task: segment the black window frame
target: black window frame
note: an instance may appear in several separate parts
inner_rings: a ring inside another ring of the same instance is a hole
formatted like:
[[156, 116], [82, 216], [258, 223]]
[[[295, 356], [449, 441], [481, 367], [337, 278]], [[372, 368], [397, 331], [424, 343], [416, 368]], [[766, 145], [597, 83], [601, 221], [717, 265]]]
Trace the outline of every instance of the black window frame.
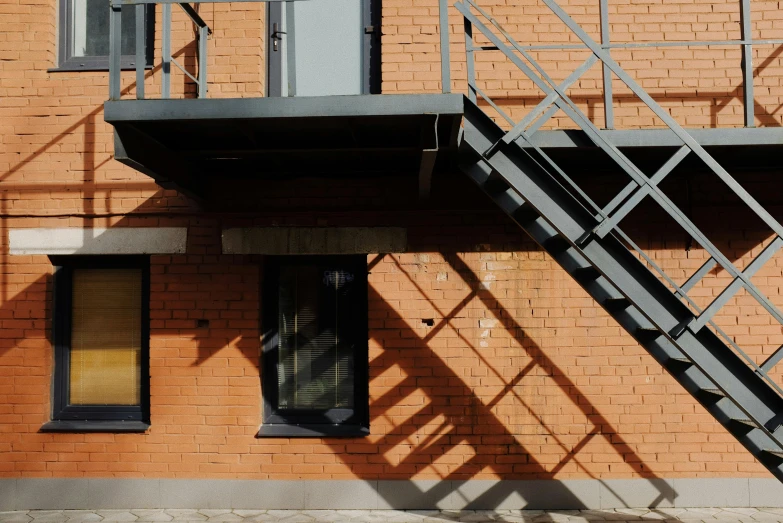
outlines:
[[[55, 268], [53, 283], [52, 335], [54, 352], [54, 362], [51, 421], [42, 427], [42, 432], [143, 432], [150, 427], [149, 340], [150, 336], [149, 307], [150, 275], [149, 256], [49, 256]], [[70, 355], [72, 308], [72, 278], [74, 269], [141, 269], [142, 275], [141, 310], [141, 339], [140, 402], [139, 406], [69, 405], [70, 389]]]
[[[263, 408], [263, 422], [256, 436], [261, 437], [363, 437], [369, 435], [369, 384], [367, 298], [367, 255], [300, 255], [267, 257], [264, 261], [264, 273], [262, 287], [262, 322], [263, 334], [261, 364]], [[352, 334], [355, 340], [354, 357], [354, 409], [300, 410], [282, 410], [276, 408], [278, 395], [278, 379], [277, 364], [278, 348], [280, 267], [297, 264], [336, 264], [358, 276], [354, 281], [357, 286], [353, 297], [356, 322]]]
[[[50, 71], [109, 71], [109, 56], [89, 57], [75, 57], [70, 55], [71, 43], [73, 39], [73, 25], [71, 4], [73, 0], [58, 0], [59, 10], [58, 21], [59, 25], [58, 48], [58, 66]], [[146, 4], [145, 9], [145, 68], [152, 68], [154, 61], [155, 15], [155, 4]], [[136, 56], [135, 55], [122, 55], [120, 61], [122, 70], [135, 69]], [[108, 3], [106, 7], [108, 13], [109, 8]], [[129, 16], [136, 16], [132, 12]]]

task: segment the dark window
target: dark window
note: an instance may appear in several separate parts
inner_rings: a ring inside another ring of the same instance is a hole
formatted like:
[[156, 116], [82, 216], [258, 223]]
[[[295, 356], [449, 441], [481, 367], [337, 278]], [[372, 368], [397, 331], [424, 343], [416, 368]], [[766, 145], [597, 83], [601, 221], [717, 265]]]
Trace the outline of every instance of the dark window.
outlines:
[[74, 257], [52, 257], [55, 264], [53, 317], [55, 362], [52, 421], [43, 427], [43, 431], [142, 431], [149, 427], [149, 263], [146, 257]]
[[[72, 70], [107, 70], [109, 65], [109, 3], [105, 0], [60, 0], [60, 16], [59, 69]], [[136, 40], [136, 18], [134, 5], [122, 6], [121, 63], [123, 68], [135, 68]], [[145, 6], [145, 26], [146, 66], [151, 66], [153, 59], [154, 17], [154, 6]]]
[[368, 434], [367, 321], [367, 281], [366, 256], [301, 257], [269, 258], [265, 269], [263, 374], [264, 420], [259, 436], [359, 436]]

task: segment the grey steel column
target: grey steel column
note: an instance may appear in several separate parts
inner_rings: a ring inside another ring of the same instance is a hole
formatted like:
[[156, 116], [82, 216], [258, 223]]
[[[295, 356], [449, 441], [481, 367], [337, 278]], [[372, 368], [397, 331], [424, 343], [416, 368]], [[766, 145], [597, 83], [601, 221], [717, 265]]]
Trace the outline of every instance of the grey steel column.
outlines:
[[[745, 127], [755, 127], [754, 108], [754, 85], [752, 59], [752, 43], [742, 43], [742, 66], [744, 101], [744, 115]], [[741, 38], [744, 42], [752, 42], [751, 25], [751, 13], [750, 0], [740, 0]]]
[[[614, 129], [613, 101], [612, 82], [612, 72], [606, 64], [602, 64], [603, 90], [604, 111], [605, 119], [605, 129]], [[610, 43], [610, 28], [608, 16], [608, 0], [600, 0], [599, 8], [600, 13], [601, 43], [605, 50]]]
[[166, 99], [170, 98], [171, 66], [171, 4], [162, 4], [162, 68], [162, 98]]
[[450, 51], [449, 47], [450, 43], [449, 33], [448, 12], [448, 0], [439, 0], [439, 25], [440, 39], [441, 61], [441, 71], [442, 93], [451, 93], [450, 64]]
[[206, 98], [207, 94], [207, 39], [209, 28], [204, 26], [199, 28], [198, 33], [199, 40], [198, 42], [199, 58], [198, 85], [198, 98]]
[[145, 16], [146, 6], [143, 4], [137, 4], [135, 7], [135, 45], [136, 93], [137, 99], [144, 99], [145, 95], [144, 87], [145, 79], [146, 53], [145, 22]]
[[110, 44], [109, 55], [109, 100], [120, 100], [121, 64], [121, 5], [115, 5], [113, 1], [110, 5], [109, 44]]

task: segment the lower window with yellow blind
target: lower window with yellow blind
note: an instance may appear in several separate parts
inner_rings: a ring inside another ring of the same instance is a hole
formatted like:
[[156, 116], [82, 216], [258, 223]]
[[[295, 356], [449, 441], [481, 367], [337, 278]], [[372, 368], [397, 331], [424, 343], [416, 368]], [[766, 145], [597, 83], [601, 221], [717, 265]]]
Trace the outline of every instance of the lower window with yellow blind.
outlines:
[[143, 432], [149, 427], [149, 258], [133, 256], [67, 256], [51, 258], [56, 268], [54, 278], [53, 332], [55, 356], [54, 389], [52, 420], [42, 427], [42, 431], [93, 432]]

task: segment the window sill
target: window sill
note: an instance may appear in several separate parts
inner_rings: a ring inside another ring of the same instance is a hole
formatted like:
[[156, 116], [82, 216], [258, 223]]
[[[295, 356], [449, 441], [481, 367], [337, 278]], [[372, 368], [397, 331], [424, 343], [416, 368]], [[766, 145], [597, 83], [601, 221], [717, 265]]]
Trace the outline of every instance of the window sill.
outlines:
[[[78, 72], [82, 71], [89, 72], [109, 72], [109, 65], [88, 65], [82, 66], [65, 64], [61, 66], [47, 69], [47, 73], [70, 72]], [[135, 66], [124, 64], [120, 67], [122, 71], [135, 71]], [[145, 65], [145, 70], [151, 70], [155, 67], [152, 65]]]
[[268, 424], [266, 425], [261, 425], [256, 437], [260, 438], [271, 437], [335, 437], [356, 438], [369, 436], [370, 432], [368, 427], [353, 425], [329, 425], [321, 424], [299, 425]]
[[55, 420], [44, 424], [39, 431], [44, 432], [59, 432], [82, 433], [90, 432], [115, 433], [139, 433], [147, 431], [151, 427], [149, 423], [138, 421], [107, 421], [71, 420], [67, 421]]

